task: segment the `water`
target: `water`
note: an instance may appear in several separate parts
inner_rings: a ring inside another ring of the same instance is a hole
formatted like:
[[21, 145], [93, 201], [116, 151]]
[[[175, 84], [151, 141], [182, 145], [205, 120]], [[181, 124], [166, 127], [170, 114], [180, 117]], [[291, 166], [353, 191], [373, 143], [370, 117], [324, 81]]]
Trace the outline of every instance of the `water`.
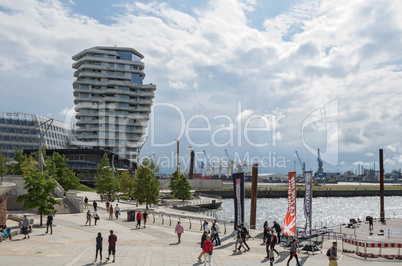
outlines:
[[[348, 222], [352, 218], [364, 220], [366, 216], [380, 217], [380, 197], [352, 197], [348, 198], [340, 197], [333, 197], [329, 198], [313, 198], [312, 213], [312, 227], [333, 226]], [[281, 224], [283, 221], [287, 212], [287, 206], [288, 202], [286, 198], [270, 199], [262, 199], [257, 199], [257, 220], [256, 225], [257, 229], [262, 230], [263, 222], [268, 221], [271, 227], [274, 220]], [[402, 197], [385, 197], [385, 216], [392, 218], [402, 218]], [[222, 205], [221, 209], [216, 212], [217, 218], [229, 221], [234, 221], [234, 206], [233, 199], [224, 199]], [[304, 203], [303, 199], [297, 197], [296, 206], [296, 215], [297, 227], [304, 227], [305, 223], [304, 213], [303, 209]], [[245, 221], [249, 225], [250, 203], [250, 199], [245, 199]]]

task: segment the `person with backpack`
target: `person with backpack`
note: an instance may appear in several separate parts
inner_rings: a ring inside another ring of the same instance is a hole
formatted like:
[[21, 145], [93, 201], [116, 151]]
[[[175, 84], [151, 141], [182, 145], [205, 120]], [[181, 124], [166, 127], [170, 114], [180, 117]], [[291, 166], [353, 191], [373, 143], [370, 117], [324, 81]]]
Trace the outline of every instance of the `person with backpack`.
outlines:
[[241, 225], [242, 238], [243, 244], [247, 247], [247, 251], [250, 251], [250, 249], [247, 243], [246, 242], [248, 236], [249, 236], [247, 228], [245, 227], [243, 223]]
[[275, 247], [277, 240], [273, 232], [273, 230], [271, 230], [270, 237], [270, 242], [271, 248], [278, 256], [279, 258], [280, 256], [278, 252], [275, 248]]
[[241, 247], [243, 247], [245, 253], [246, 251], [246, 249], [243, 244], [242, 233], [242, 228], [241, 230], [240, 225], [236, 225], [237, 235], [237, 237], [235, 245], [235, 249], [233, 251], [234, 253], [237, 252], [237, 247], [238, 243], [240, 245], [238, 249], [240, 251], [241, 251]]
[[203, 248], [204, 242], [205, 242], [208, 235], [208, 232], [206, 231], [205, 230], [201, 238], [201, 246], [202, 250], [198, 257], [198, 261], [201, 262], [201, 258], [204, 253]]
[[291, 261], [294, 256], [296, 260], [298, 266], [300, 266], [300, 265], [297, 254], [297, 240], [295, 239], [294, 238], [291, 244], [290, 252], [290, 256], [287, 262], [287, 266], [289, 266], [289, 262]]
[[329, 260], [329, 266], [336, 266], [338, 265], [337, 260], [338, 260], [337, 253], [337, 242], [333, 242], [333, 246], [329, 249], [328, 248], [327, 254], [326, 254]]

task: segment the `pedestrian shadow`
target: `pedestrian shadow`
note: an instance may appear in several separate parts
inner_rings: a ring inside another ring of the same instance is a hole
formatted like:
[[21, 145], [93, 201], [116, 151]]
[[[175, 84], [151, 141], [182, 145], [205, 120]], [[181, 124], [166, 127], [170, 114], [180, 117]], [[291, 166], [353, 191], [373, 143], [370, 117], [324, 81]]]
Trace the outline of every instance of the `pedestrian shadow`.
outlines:
[[[275, 258], [275, 262], [278, 263], [279, 263], [286, 260], [289, 256], [290, 252], [289, 254], [289, 251], [281, 251], [283, 252], [279, 252], [280, 256], [279, 258]], [[293, 260], [295, 260], [294, 257]]]
[[262, 263], [264, 263], [269, 261], [271, 260], [265, 257], [264, 258], [261, 262]]
[[179, 245], [181, 243], [177, 242], [175, 243], [171, 243], [169, 244], [170, 246], [175, 245]]
[[193, 266], [200, 265], [204, 264], [204, 262], [197, 262], [193, 264]]

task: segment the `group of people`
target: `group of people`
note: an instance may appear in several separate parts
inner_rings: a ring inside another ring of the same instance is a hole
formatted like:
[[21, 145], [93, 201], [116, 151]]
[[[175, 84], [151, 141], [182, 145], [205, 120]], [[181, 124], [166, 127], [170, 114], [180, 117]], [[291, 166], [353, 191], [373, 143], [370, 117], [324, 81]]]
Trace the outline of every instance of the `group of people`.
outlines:
[[141, 213], [141, 210], [139, 210], [136, 215], [136, 222], [137, 220], [136, 228], [140, 229], [141, 225], [141, 221], [143, 220], [144, 225], [144, 229], [146, 227], [147, 217], [148, 219], [148, 214], [146, 210], [143, 211], [143, 213]]
[[[106, 259], [106, 261], [110, 260], [110, 255], [113, 255], [113, 261], [111, 262], [115, 262], [115, 258], [116, 248], [117, 237], [114, 233], [113, 230], [110, 230], [110, 234], [108, 238], [108, 256]], [[98, 234], [96, 238], [96, 253], [94, 262], [97, 262], [98, 252], [100, 256], [100, 262], [102, 262], [102, 256], [103, 242], [103, 238], [101, 232], [98, 232]]]
[[111, 201], [109, 200], [107, 201], [106, 202], [106, 208], [107, 212], [109, 215], [109, 219], [112, 220], [114, 215], [115, 216], [117, 220], [120, 214], [120, 208], [117, 203], [114, 209], [113, 206], [113, 205]]

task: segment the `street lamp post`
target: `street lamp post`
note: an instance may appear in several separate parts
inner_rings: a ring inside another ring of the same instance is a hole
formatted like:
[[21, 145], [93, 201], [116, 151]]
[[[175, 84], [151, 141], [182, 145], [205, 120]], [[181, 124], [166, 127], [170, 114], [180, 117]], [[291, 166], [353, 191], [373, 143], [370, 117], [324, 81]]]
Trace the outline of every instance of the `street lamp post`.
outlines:
[[[39, 172], [43, 172], [42, 152], [43, 140], [44, 137], [54, 120], [55, 119], [51, 118], [35, 127], [33, 128], [39, 128], [40, 137], [39, 144], [38, 158], [39, 168]], [[47, 124], [47, 126], [44, 133], [41, 130], [41, 126], [45, 124]], [[48, 124], [46, 123], [51, 122]]]
[[179, 140], [177, 139], [174, 140], [177, 142], [177, 159], [176, 157], [177, 164], [177, 168], [176, 169], [179, 174]]

